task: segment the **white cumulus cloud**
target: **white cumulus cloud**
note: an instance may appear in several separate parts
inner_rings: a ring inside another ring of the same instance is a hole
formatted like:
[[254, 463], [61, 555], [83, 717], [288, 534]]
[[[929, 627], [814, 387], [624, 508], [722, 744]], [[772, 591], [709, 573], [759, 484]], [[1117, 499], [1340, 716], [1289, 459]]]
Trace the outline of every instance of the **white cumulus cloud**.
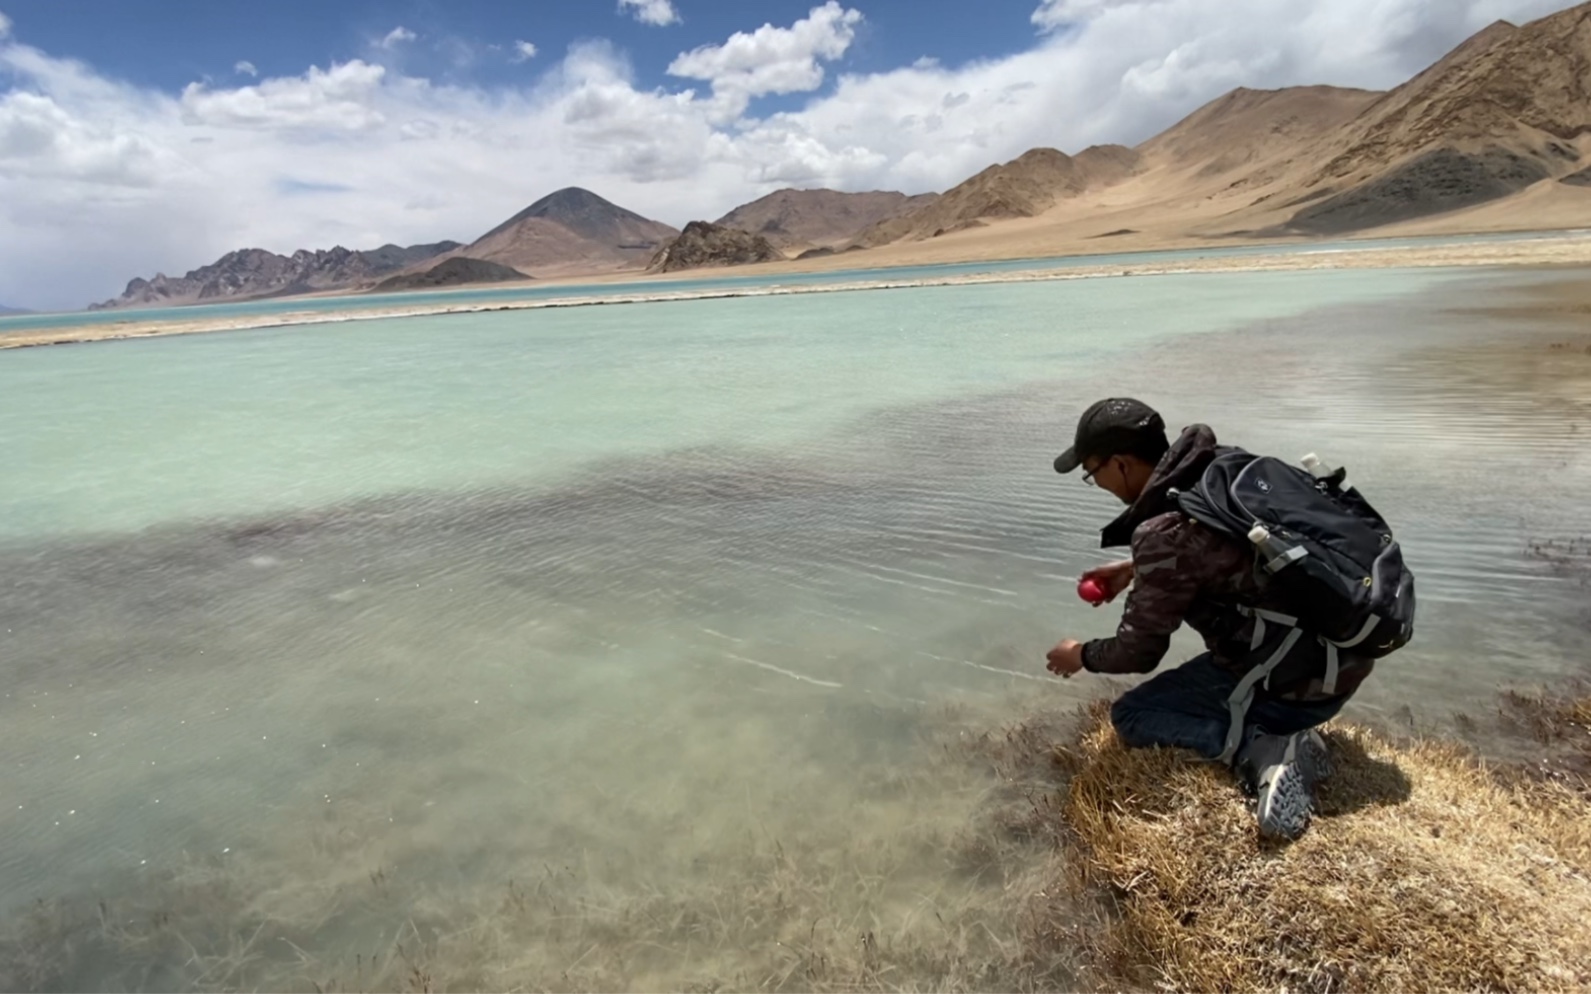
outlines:
[[1094, 19], [1113, 7], [1142, 6], [1146, 3], [1155, 3], [1161, 0], [1041, 0], [1040, 6], [1031, 14], [1031, 21], [1043, 31], [1052, 31], [1066, 26], [1084, 23]]
[[514, 61], [521, 62], [534, 58], [538, 53], [537, 46], [527, 41], [519, 40], [514, 42]]
[[11, 27], [11, 23], [8, 17], [2, 12], [0, 12], [0, 40], [9, 35]]
[[77, 116], [48, 96], [14, 90], [0, 98], [0, 167], [8, 176], [58, 179], [111, 187], [132, 188], [151, 187], [159, 181], [163, 169], [177, 165], [168, 152], [142, 137], [103, 121], [98, 122]]
[[392, 49], [402, 44], [416, 40], [418, 34], [400, 25], [393, 29], [377, 43], [381, 48]]
[[619, 8], [621, 12], [628, 11], [637, 21], [654, 26], [664, 26], [679, 23], [681, 19], [671, 0], [619, 0]]
[[372, 99], [387, 72], [384, 67], [356, 60], [327, 69], [311, 68], [304, 76], [263, 80], [260, 84], [231, 89], [212, 90], [199, 83], [188, 84], [180, 98], [185, 123], [237, 128], [327, 128], [341, 130], [363, 130], [380, 124], [385, 120]]
[[[238, 247], [291, 250], [474, 238], [550, 190], [575, 184], [671, 225], [718, 217], [736, 205], [790, 184], [848, 189], [944, 190], [984, 167], [1040, 145], [1074, 151], [1096, 142], [1138, 143], [1233, 86], [1267, 87], [1319, 83], [1380, 88], [1398, 84], [1497, 17], [1520, 22], [1569, 5], [1563, 0], [1054, 0], [1070, 27], [1042, 32], [1018, 17], [1013, 29], [1033, 33], [1027, 50], [956, 66], [928, 59], [890, 70], [825, 78], [828, 65], [852, 46], [859, 16], [831, 2], [783, 28], [765, 26], [680, 55], [671, 69], [712, 89], [641, 82], [624, 53], [608, 43], [579, 44], [524, 83], [490, 88], [428, 78], [358, 59], [318, 66], [299, 75], [190, 85], [178, 95], [137, 85], [0, 36], [0, 301], [18, 306], [73, 307], [117, 294], [132, 276], [185, 272]], [[773, 93], [810, 93], [802, 104], [774, 113], [750, 113], [750, 99]]]
[[843, 8], [834, 0], [828, 2], [811, 10], [808, 16], [785, 29], [766, 24], [752, 32], [737, 32], [721, 45], [703, 46], [678, 56], [667, 68], [670, 75], [709, 81], [720, 104], [720, 118], [731, 119], [743, 113], [752, 98], [762, 95], [812, 91], [822, 86], [825, 72], [819, 60], [834, 60], [843, 55], [853, 40], [862, 16], [857, 10]]
[[252, 62], [245, 60], [241, 60], [236, 63], [233, 70], [240, 75], [246, 75], [252, 77], [258, 77], [258, 72], [257, 68]]

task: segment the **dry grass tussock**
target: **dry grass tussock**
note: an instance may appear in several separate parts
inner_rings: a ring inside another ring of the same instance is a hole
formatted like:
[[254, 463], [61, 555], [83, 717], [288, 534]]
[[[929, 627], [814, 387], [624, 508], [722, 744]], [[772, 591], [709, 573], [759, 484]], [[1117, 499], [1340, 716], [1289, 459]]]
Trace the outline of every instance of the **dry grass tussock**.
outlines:
[[[1062, 808], [1076, 847], [1074, 884], [1109, 897], [1114, 919], [1089, 942], [1101, 985], [1200, 991], [1284, 990], [1295, 991], [1482, 990], [1579, 991], [1591, 988], [1591, 798], [1574, 784], [1551, 778], [1500, 775], [1455, 746], [1425, 742], [1397, 745], [1369, 731], [1345, 726], [1328, 731], [1338, 771], [1320, 790], [1321, 812], [1305, 837], [1288, 847], [1262, 844], [1228, 773], [1170, 750], [1130, 751], [1121, 747], [1102, 709], [1095, 709], [1075, 748], [1061, 751], [1071, 777]], [[1536, 713], [1562, 734], [1586, 735], [1591, 699], [1539, 700]]]

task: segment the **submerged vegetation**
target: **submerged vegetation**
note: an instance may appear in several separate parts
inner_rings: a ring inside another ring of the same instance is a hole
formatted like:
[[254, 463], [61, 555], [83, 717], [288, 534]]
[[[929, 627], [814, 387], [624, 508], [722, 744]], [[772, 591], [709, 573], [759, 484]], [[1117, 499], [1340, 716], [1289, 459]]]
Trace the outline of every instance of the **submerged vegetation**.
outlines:
[[1490, 766], [1457, 745], [1405, 740], [1350, 725], [1328, 730], [1337, 771], [1321, 790], [1321, 811], [1307, 836], [1289, 847], [1261, 843], [1229, 773], [1174, 750], [1124, 750], [1099, 704], [1080, 715], [1054, 711], [995, 732], [976, 733], [959, 716], [935, 713], [921, 765], [868, 784], [879, 798], [911, 807], [944, 802], [946, 781], [965, 788], [960, 823], [867, 818], [795, 844], [763, 835], [697, 853], [692, 871], [617, 879], [588, 864], [531, 866], [489, 892], [439, 888], [440, 868], [416, 856], [385, 860], [378, 811], [329, 812], [286, 843], [297, 861], [213, 857], [82, 906], [45, 902], [7, 922], [0, 943], [0, 985], [6, 989], [577, 990], [994, 990], [1115, 989], [1369, 991], [1398, 989], [1577, 990], [1591, 983], [1591, 696], [1558, 696], [1506, 694], [1500, 716], [1547, 748], [1532, 767]]
[[41, 903], [0, 925], [0, 989], [313, 990], [990, 990], [1066, 989], [1075, 986], [1075, 951], [1049, 941], [1049, 918], [1033, 915], [1025, 897], [1056, 870], [1047, 858], [1060, 829], [1046, 796], [1054, 791], [1049, 745], [1062, 730], [1039, 721], [1011, 733], [980, 735], [961, 712], [925, 712], [919, 764], [860, 773], [869, 802], [857, 805], [850, 789], [801, 818], [790, 817], [780, 837], [758, 829], [696, 842], [679, 861], [666, 841], [629, 859], [572, 846], [566, 863], [525, 862], [507, 876], [494, 876], [486, 855], [459, 851], [458, 840], [425, 839], [391, 828], [385, 810], [340, 804], [307, 811], [298, 830], [264, 848], [196, 859], [180, 870], [110, 885], [117, 897]]

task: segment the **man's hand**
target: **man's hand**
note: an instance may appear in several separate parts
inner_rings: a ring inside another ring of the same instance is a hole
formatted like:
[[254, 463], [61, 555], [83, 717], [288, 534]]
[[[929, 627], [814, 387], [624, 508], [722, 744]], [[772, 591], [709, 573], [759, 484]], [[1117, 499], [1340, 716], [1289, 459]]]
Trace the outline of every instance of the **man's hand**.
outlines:
[[1071, 639], [1066, 639], [1057, 644], [1047, 655], [1047, 669], [1051, 672], [1066, 678], [1082, 670], [1082, 643]]
[[1130, 559], [1090, 569], [1082, 575], [1082, 579], [1093, 579], [1106, 594], [1106, 603], [1112, 601], [1131, 584], [1134, 577], [1134, 567]]

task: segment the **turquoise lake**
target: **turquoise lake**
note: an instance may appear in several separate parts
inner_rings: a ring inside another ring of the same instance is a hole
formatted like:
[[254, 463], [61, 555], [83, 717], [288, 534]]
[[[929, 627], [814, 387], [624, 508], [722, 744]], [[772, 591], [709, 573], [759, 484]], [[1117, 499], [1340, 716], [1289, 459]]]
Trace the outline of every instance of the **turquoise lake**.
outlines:
[[1587, 234], [1582, 231], [1549, 231], [1444, 237], [1439, 236], [1322, 241], [1306, 244], [1279, 245], [1213, 246], [1208, 248], [1031, 258], [883, 268], [866, 266], [822, 272], [767, 273], [753, 276], [720, 273], [690, 277], [648, 278], [640, 276], [601, 283], [557, 283], [380, 294], [364, 293], [324, 297], [295, 297], [168, 307], [147, 307], [94, 311], [31, 313], [0, 317], [0, 334], [55, 328], [134, 321], [151, 322], [260, 317], [308, 313], [335, 314], [377, 308], [417, 307], [447, 304], [494, 304], [553, 299], [660, 293], [722, 292], [773, 286], [810, 286], [879, 280], [935, 280], [982, 274], [1087, 266], [1132, 265], [1173, 265], [1193, 260], [1267, 255], [1282, 250], [1299, 254], [1327, 254], [1349, 250], [1426, 248], [1461, 243], [1520, 242]]
[[[931, 948], [939, 922], [978, 919], [999, 946], [998, 883], [946, 860], [990, 789], [985, 771], [943, 760], [945, 743], [1036, 710], [1080, 705], [1130, 683], [1047, 677], [1043, 654], [1058, 638], [1108, 635], [1115, 617], [1075, 599], [1076, 573], [1102, 559], [1097, 530], [1117, 512], [1108, 496], [1050, 470], [1081, 409], [1102, 395], [1139, 395], [1178, 426], [1201, 420], [1244, 447], [1342, 464], [1399, 531], [1422, 597], [1417, 640], [1368, 682], [1348, 716], [1450, 730], [1458, 713], [1492, 708], [1497, 690], [1583, 673], [1583, 587], [1527, 554], [1528, 542], [1591, 533], [1588, 355], [1549, 352], [1564, 328], [1507, 325], [1476, 310], [1546, 276], [1498, 271], [1396, 270], [1202, 275], [933, 288], [460, 315], [123, 341], [0, 352], [0, 639], [8, 761], [0, 767], [0, 917], [20, 940], [0, 944], [0, 982], [72, 989], [396, 984], [410, 949], [458, 967], [455, 985], [676, 986], [712, 979], [756, 984], [802, 936], [870, 934]], [[744, 881], [776, 864], [793, 910], [783, 919]], [[560, 909], [517, 932], [504, 911], [532, 889]], [[1184, 632], [1165, 666], [1197, 651]]]

